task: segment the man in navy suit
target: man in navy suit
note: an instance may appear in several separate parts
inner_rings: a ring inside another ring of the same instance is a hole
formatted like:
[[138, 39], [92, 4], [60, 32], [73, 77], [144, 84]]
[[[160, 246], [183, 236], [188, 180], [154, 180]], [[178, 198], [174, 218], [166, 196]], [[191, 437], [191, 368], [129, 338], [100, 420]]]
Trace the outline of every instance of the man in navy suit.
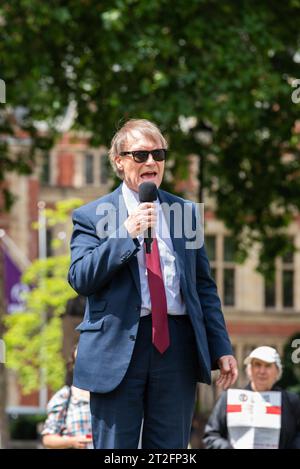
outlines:
[[[151, 181], [159, 188], [162, 181], [167, 151], [167, 142], [157, 127], [148, 120], [129, 120], [113, 137], [110, 152], [110, 161], [123, 183], [113, 192], [74, 211], [73, 218], [74, 228], [71, 244], [72, 261], [69, 272], [69, 282], [76, 291], [87, 298], [84, 320], [78, 327], [80, 338], [74, 373], [74, 386], [90, 391], [94, 448], [137, 449], [142, 425], [142, 447], [149, 449], [187, 448], [194, 408], [197, 381], [211, 384], [211, 369], [220, 369], [219, 383], [225, 390], [237, 379], [237, 367], [228, 336], [215, 283], [211, 277], [208, 259], [201, 239], [199, 219], [195, 204], [159, 189], [157, 201], [140, 203], [138, 194], [140, 183]], [[144, 234], [152, 228], [153, 238], [151, 253], [145, 251]], [[188, 235], [193, 225], [195, 237]]]

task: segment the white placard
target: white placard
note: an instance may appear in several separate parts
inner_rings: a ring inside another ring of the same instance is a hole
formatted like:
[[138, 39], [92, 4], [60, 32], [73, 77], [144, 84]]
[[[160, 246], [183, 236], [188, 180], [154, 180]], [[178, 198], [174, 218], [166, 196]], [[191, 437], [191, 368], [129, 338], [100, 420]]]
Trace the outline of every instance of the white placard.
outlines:
[[273, 391], [260, 393], [246, 390], [236, 389], [230, 389], [227, 394], [227, 424], [231, 445], [236, 449], [277, 449], [279, 444], [280, 431], [281, 427], [281, 392]]

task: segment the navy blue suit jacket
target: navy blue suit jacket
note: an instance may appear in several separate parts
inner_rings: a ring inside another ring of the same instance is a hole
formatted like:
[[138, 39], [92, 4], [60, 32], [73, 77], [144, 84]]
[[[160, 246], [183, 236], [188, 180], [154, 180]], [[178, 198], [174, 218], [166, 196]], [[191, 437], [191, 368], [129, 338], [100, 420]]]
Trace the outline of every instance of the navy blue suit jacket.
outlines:
[[[120, 185], [115, 191], [74, 211], [73, 216], [74, 229], [71, 241], [71, 264], [68, 277], [69, 282], [76, 292], [87, 298], [85, 314], [82, 322], [76, 329], [81, 331], [74, 373], [74, 386], [94, 392], [109, 392], [116, 388], [126, 373], [133, 351], [140, 318], [141, 300], [137, 253], [140, 247], [138, 241], [131, 238], [123, 224], [128, 216]], [[217, 359], [224, 355], [232, 354], [232, 348], [228, 336], [215, 283], [211, 277], [209, 264], [204, 246], [196, 249], [186, 249], [185, 238], [174, 237], [174, 227], [172, 221], [169, 226], [176, 259], [176, 266], [180, 275], [181, 292], [194, 330], [198, 353], [198, 381], [211, 384], [211, 369], [217, 368]], [[110, 213], [110, 217], [115, 223], [116, 231], [105, 237], [99, 236], [99, 224], [106, 208]], [[170, 205], [176, 202], [184, 208], [190, 208], [194, 213], [195, 205], [160, 189], [158, 192], [160, 201]]]

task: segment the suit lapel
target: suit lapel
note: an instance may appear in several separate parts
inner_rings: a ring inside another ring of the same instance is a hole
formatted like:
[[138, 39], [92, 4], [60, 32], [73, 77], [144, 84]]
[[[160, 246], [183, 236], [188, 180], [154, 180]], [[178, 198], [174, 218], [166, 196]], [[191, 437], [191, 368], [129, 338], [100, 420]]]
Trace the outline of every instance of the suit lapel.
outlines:
[[[128, 216], [128, 212], [122, 192], [122, 183], [112, 194], [112, 201], [115, 206], [118, 213], [117, 220], [117, 229], [124, 223]], [[137, 257], [135, 255], [126, 265], [128, 266], [132, 276], [140, 297], [141, 297], [141, 293], [140, 280], [138, 265]]]

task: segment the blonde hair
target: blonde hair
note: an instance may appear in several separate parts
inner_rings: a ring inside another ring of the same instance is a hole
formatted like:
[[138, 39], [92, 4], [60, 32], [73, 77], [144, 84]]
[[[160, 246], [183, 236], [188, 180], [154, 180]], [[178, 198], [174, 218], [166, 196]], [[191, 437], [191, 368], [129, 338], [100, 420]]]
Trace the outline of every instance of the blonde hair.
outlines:
[[109, 152], [109, 156], [110, 162], [114, 171], [120, 179], [123, 179], [123, 172], [118, 169], [115, 163], [115, 157], [119, 155], [121, 151], [123, 151], [129, 135], [135, 139], [136, 133], [140, 133], [144, 137], [154, 142], [159, 142], [160, 147], [166, 149], [168, 148], [168, 144], [166, 140], [156, 125], [148, 120], [144, 119], [130, 119], [120, 128], [114, 136], [111, 142], [111, 146]]

